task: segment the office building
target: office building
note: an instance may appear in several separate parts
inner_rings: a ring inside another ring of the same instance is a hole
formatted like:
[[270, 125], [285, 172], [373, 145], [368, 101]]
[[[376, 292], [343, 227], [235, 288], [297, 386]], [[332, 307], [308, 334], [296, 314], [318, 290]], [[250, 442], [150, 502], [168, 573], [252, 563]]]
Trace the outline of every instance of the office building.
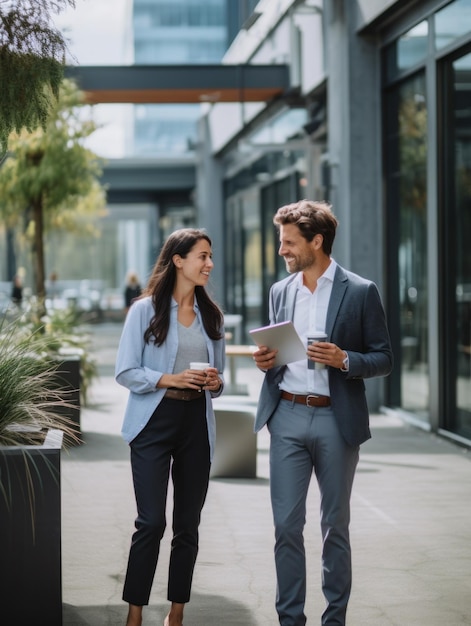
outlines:
[[[279, 94], [259, 102], [247, 101], [242, 88], [234, 102], [219, 102], [216, 96], [192, 117], [198, 128], [182, 123], [180, 128], [147, 112], [136, 115], [136, 147], [147, 115], [150, 141], [144, 136], [141, 144], [148, 155], [110, 163], [104, 171], [113, 212], [140, 230], [131, 237], [136, 250], [150, 263], [164, 237], [176, 227], [195, 224], [207, 228], [213, 239], [216, 265], [212, 275], [217, 297], [227, 313], [241, 316], [240, 340], [249, 342], [248, 329], [268, 322], [267, 297], [270, 285], [285, 274], [284, 264], [277, 254], [278, 240], [271, 218], [279, 206], [305, 197], [330, 200], [340, 223], [333, 254], [340, 264], [377, 282], [383, 296], [395, 355], [394, 371], [387, 379], [366, 381], [371, 410], [393, 410], [417, 425], [469, 446], [471, 442], [471, 246], [471, 0], [261, 0], [256, 3], [227, 1], [228, 23], [221, 25], [222, 1], [214, 14], [196, 12], [202, 2], [174, 2], [135, 2], [134, 25], [143, 35], [135, 56], [170, 47], [170, 35], [198, 20], [193, 39], [188, 35], [174, 63], [187, 65], [190, 47], [206, 29], [212, 32], [208, 54], [221, 54], [224, 36], [229, 47], [222, 57], [223, 65], [275, 65], [289, 69], [289, 85], [280, 85]], [[164, 157], [155, 156], [160, 142], [168, 151]], [[132, 249], [127, 233], [121, 250]], [[177, 129], [184, 140], [171, 139]], [[210, 59], [201, 57], [200, 71]], [[234, 29], [235, 16], [243, 27]], [[173, 144], [182, 151], [171, 155]]]
[[215, 225], [210, 211], [205, 215], [208, 197], [223, 207], [224, 270], [220, 273], [226, 309], [243, 317], [245, 334], [249, 328], [267, 322], [267, 291], [271, 283], [285, 274], [277, 254], [277, 236], [271, 218], [279, 206], [306, 196], [330, 200], [340, 223], [333, 256], [344, 266], [377, 282], [384, 297], [395, 355], [395, 369], [388, 379], [366, 382], [372, 408], [388, 407], [426, 429], [431, 429], [463, 443], [471, 442], [471, 246], [471, 4], [470, 0], [377, 1], [325, 0], [297, 2], [283, 1], [257, 4], [250, 29], [241, 31], [224, 57], [224, 63], [288, 63], [292, 85], [282, 98], [253, 108], [242, 102], [234, 105], [214, 104], [201, 123], [206, 138], [199, 159], [212, 164], [211, 175], [197, 180], [200, 216], [203, 224]]
[[[134, 61], [136, 65], [199, 65], [220, 63], [228, 45], [228, 27], [227, 0], [207, 0], [203, 2], [194, 0], [133, 0]], [[192, 153], [196, 142], [196, 124], [199, 114], [199, 104], [139, 104], [134, 106], [134, 154], [141, 156], [157, 156], [169, 158]]]

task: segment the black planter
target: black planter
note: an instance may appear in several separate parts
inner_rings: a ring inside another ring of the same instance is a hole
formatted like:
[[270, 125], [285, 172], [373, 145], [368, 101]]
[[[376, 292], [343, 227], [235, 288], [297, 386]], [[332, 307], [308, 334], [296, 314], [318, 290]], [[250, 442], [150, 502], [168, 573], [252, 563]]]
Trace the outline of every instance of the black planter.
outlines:
[[[80, 435], [81, 431], [81, 423], [80, 419], [81, 415], [80, 388], [80, 356], [71, 354], [62, 358], [58, 363], [57, 368], [56, 383], [63, 391], [63, 398], [67, 404], [55, 406], [53, 411], [68, 418], [73, 423], [75, 434]], [[66, 444], [77, 443], [78, 442], [71, 441], [68, 437]]]
[[62, 441], [62, 431], [49, 431], [43, 445], [0, 447], [0, 585], [2, 604], [0, 611], [1, 623], [28, 626], [43, 624], [62, 626], [61, 533], [61, 501], [60, 456]]

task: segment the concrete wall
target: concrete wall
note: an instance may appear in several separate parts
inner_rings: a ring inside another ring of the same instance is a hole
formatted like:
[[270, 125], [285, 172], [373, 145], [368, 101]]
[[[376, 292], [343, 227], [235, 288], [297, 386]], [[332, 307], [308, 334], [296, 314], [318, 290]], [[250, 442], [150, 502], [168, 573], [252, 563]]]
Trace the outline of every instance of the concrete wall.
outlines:
[[325, 3], [326, 17], [328, 85], [328, 145], [331, 187], [331, 200], [340, 223], [334, 250], [335, 257], [348, 268], [382, 284], [382, 253], [380, 244], [382, 240], [381, 197], [381, 136], [379, 71], [377, 65], [377, 50], [374, 42], [354, 35], [352, 20], [352, 2], [334, 1]]
[[223, 189], [223, 179], [222, 166], [220, 160], [212, 158], [212, 140], [207, 116], [200, 119], [198, 129], [198, 156], [196, 174], [195, 200], [198, 218], [198, 227], [206, 229], [212, 241], [214, 268], [211, 274], [210, 291], [217, 301], [222, 304], [225, 291], [224, 262], [224, 229], [223, 212], [224, 208]]
[[[331, 188], [330, 198], [340, 223], [333, 251], [334, 258], [346, 268], [374, 281], [383, 292], [383, 252], [381, 186], [381, 145], [380, 94], [378, 52], [374, 41], [355, 34], [355, 5], [347, 0], [327, 0], [324, 4], [328, 86], [328, 146]], [[381, 380], [373, 380], [368, 383], [369, 402], [372, 409], [377, 410], [380, 396]]]

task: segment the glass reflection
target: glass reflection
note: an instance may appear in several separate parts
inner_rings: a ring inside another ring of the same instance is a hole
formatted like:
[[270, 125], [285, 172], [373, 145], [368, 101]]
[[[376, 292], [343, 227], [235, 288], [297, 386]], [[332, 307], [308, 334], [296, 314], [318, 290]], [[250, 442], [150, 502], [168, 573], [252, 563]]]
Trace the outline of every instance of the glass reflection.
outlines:
[[[226, 50], [228, 26], [224, 0], [206, 0], [202, 3], [191, 0], [181, 0], [177, 2], [168, 2], [168, 0], [133, 0], [133, 17], [134, 61], [136, 65], [171, 65], [186, 64], [190, 65], [219, 64]], [[133, 155], [140, 156], [178, 157], [192, 154], [196, 143], [197, 133], [197, 120], [201, 113], [199, 104], [190, 105], [160, 104], [158, 105], [140, 105], [135, 110]]]
[[435, 45], [437, 49], [444, 47], [457, 38], [471, 31], [471, 0], [456, 0], [451, 3], [435, 14]]
[[392, 80], [397, 77], [400, 73], [413, 67], [426, 58], [428, 42], [428, 21], [423, 21], [408, 31], [386, 49], [386, 75], [388, 80]]
[[455, 428], [457, 432], [467, 437], [471, 436], [471, 265], [471, 249], [470, 245], [471, 225], [471, 117], [471, 53], [453, 62], [453, 129], [454, 181], [454, 195], [456, 202], [454, 209], [454, 239], [451, 246], [455, 270], [456, 316], [456, 349], [455, 353], [456, 363], [456, 411], [457, 421]]
[[427, 21], [423, 21], [411, 29], [406, 33], [400, 37], [397, 43], [397, 57], [398, 69], [403, 70], [412, 67], [425, 58], [427, 51], [428, 25]]
[[425, 96], [425, 78], [422, 74], [403, 84], [398, 91], [398, 120], [399, 218], [399, 246], [398, 259], [399, 281], [401, 348], [401, 406], [406, 410], [415, 412], [417, 416], [426, 419], [429, 404], [428, 349], [428, 333], [427, 246], [427, 211], [426, 188], [427, 132], [427, 110]]

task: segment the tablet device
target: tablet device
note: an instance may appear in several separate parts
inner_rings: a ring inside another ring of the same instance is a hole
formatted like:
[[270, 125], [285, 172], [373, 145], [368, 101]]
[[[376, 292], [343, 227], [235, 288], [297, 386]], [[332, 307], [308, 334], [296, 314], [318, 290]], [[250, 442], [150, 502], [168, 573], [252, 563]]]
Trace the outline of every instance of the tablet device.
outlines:
[[283, 365], [300, 360], [307, 359], [307, 348], [302, 341], [294, 327], [292, 321], [286, 321], [275, 324], [250, 330], [249, 333], [257, 346], [266, 346], [272, 349], [278, 350], [275, 360], [275, 366]]

